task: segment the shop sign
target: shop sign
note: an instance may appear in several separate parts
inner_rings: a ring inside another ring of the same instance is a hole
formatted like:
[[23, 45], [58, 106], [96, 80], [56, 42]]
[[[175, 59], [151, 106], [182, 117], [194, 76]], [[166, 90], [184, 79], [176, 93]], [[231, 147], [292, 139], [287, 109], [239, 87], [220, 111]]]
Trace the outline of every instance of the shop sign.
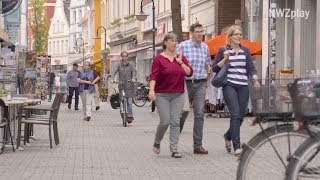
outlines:
[[10, 14], [17, 10], [21, 3], [21, 0], [2, 0], [2, 7], [0, 11], [0, 14], [3, 14], [5, 16]]

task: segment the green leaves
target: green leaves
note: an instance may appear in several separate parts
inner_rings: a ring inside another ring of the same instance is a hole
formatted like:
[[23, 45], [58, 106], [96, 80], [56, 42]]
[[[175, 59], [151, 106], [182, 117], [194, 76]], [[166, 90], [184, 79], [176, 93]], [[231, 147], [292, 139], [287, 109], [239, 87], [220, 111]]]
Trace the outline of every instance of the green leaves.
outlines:
[[29, 26], [31, 29], [33, 36], [33, 49], [34, 51], [39, 53], [43, 53], [46, 51], [47, 47], [48, 36], [49, 36], [48, 32], [49, 28], [49, 24], [46, 16], [47, 12], [47, 10], [43, 6], [45, 2], [44, 0], [30, 0], [32, 9], [33, 9], [31, 16], [29, 19]]

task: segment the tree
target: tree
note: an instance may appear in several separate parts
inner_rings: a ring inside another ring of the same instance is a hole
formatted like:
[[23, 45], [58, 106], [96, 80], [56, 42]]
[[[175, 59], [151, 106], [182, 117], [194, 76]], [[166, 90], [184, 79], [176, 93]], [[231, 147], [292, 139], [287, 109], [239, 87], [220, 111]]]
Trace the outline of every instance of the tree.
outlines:
[[31, 29], [34, 41], [33, 46], [33, 50], [38, 53], [44, 53], [47, 48], [47, 43], [49, 34], [48, 33], [49, 24], [47, 19], [46, 16], [46, 9], [42, 8], [45, 2], [45, 0], [30, 0], [31, 6], [33, 10], [33, 12], [31, 16], [29, 21], [29, 25]]
[[178, 40], [180, 43], [183, 39], [182, 34], [182, 28], [181, 11], [181, 4], [180, 0], [171, 0], [171, 4], [172, 18], [172, 26], [173, 32], [178, 36]]

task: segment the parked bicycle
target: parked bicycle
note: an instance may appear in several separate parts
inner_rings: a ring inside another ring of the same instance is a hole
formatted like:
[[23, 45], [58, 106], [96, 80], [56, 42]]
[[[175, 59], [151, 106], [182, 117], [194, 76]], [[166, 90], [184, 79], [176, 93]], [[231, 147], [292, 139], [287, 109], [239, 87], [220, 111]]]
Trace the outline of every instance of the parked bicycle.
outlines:
[[306, 130], [310, 137], [298, 148], [290, 159], [291, 159], [286, 172], [286, 180], [307, 179], [320, 179], [320, 113], [320, 79], [296, 79], [295, 82], [289, 85], [289, 91], [293, 101], [294, 107], [295, 116], [303, 122], [303, 126]]
[[237, 180], [262, 179], [284, 179], [286, 170], [292, 155], [299, 146], [309, 137], [308, 133], [304, 130], [297, 128], [294, 122], [295, 119], [293, 115], [292, 104], [290, 96], [287, 88], [287, 84], [292, 81], [282, 79], [273, 81], [267, 80], [267, 82], [262, 84], [260, 88], [250, 87], [250, 96], [252, 101], [253, 111], [256, 117], [256, 122], [262, 130], [247, 143], [242, 146], [243, 150], [239, 158], [239, 163], [237, 171]]
[[137, 86], [134, 92], [132, 99], [133, 103], [138, 107], [142, 107], [147, 103], [145, 102], [149, 101], [148, 95], [149, 93], [149, 88], [147, 84], [145, 84], [141, 83], [141, 84]]

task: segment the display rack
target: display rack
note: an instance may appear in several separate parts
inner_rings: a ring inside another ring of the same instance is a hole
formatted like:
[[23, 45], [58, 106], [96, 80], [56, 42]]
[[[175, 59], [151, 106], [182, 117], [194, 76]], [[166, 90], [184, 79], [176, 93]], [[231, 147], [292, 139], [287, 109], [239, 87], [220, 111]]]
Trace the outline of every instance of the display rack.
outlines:
[[9, 92], [12, 94], [16, 94], [17, 84], [17, 68], [9, 67], [0, 67], [0, 95], [5, 94]]

